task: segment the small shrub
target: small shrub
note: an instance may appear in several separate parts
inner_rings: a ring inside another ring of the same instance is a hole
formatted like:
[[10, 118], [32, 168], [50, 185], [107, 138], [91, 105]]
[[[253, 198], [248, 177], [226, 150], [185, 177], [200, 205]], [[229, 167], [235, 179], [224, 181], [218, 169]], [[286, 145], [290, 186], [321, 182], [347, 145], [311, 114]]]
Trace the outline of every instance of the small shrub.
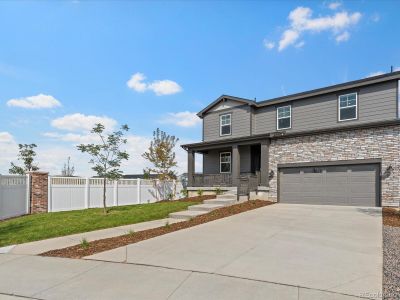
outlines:
[[165, 226], [167, 228], [169, 228], [170, 224], [169, 225], [169, 221], [166, 221]]
[[133, 236], [135, 233], [136, 232], [132, 229], [131, 228], [128, 232], [129, 235]]
[[201, 189], [200, 189], [198, 191], [197, 189], [197, 194], [200, 198], [203, 194], [203, 190]]
[[221, 188], [217, 187], [215, 190], [216, 195], [221, 195], [222, 193], [222, 192]]
[[166, 198], [168, 199], [165, 199], [170, 201], [173, 200], [174, 196], [173, 193], [169, 193]]
[[86, 238], [82, 238], [81, 242], [80, 243], [82, 249], [87, 249], [89, 247], [89, 243]]
[[187, 189], [185, 189], [187, 188], [183, 189], [179, 192], [183, 195], [183, 197], [187, 198], [189, 193]]

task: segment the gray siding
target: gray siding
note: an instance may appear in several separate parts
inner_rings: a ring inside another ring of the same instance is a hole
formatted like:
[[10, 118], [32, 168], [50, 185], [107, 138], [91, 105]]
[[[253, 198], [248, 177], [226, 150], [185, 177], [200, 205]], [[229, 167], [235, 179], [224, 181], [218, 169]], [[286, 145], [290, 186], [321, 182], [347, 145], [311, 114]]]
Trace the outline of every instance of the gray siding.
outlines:
[[[219, 169], [219, 152], [231, 152], [230, 147], [229, 149], [217, 150], [207, 151], [209, 152], [203, 155], [203, 174], [218, 174], [220, 170]], [[251, 157], [250, 146], [239, 146], [240, 156], [240, 170], [242, 173], [246, 173], [250, 172], [251, 166]]]
[[[204, 132], [203, 141], [221, 140], [225, 139], [248, 136], [252, 134], [250, 129], [251, 123], [250, 119], [251, 117], [251, 108], [247, 105], [243, 106], [238, 106], [234, 108], [221, 111], [214, 112], [208, 113], [204, 116], [203, 120]], [[227, 136], [220, 136], [220, 118], [220, 114], [231, 113], [232, 115], [232, 131], [231, 135]]]
[[[389, 120], [396, 118], [397, 106], [396, 102], [397, 96], [397, 81], [391, 81], [363, 87], [356, 90], [349, 90], [348, 92], [358, 92], [358, 120], [342, 122], [338, 122], [338, 95], [347, 93], [347, 92], [333, 93], [292, 102], [292, 129], [287, 130], [287, 132], [293, 132], [310, 130], [331, 128], [373, 122]], [[257, 109], [255, 115], [255, 122], [253, 134], [260, 134], [274, 132], [276, 131], [276, 106], [270, 106]], [[281, 104], [282, 106], [287, 104]]]

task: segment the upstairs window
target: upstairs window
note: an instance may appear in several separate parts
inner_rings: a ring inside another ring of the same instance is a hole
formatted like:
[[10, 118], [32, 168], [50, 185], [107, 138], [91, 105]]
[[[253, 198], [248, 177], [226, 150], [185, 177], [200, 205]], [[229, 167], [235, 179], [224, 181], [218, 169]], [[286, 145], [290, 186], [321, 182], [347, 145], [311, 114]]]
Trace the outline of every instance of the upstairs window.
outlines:
[[220, 173], [230, 173], [231, 171], [231, 152], [221, 152], [220, 155]]
[[220, 115], [220, 136], [231, 135], [231, 114], [222, 114], [224, 115]]
[[292, 128], [291, 127], [291, 105], [287, 105], [289, 106], [285, 106], [279, 107], [277, 109], [277, 130], [288, 129]]
[[358, 103], [357, 98], [357, 93], [349, 93], [351, 94], [341, 95], [339, 97], [339, 121], [355, 120], [358, 116], [357, 115], [357, 107]]

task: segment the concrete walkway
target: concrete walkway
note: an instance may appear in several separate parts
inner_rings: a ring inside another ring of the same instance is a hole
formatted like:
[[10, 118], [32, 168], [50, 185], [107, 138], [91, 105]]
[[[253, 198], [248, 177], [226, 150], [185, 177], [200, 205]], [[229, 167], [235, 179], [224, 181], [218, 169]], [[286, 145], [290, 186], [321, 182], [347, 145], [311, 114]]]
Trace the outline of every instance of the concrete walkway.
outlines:
[[167, 222], [170, 224], [182, 221], [184, 220], [179, 220], [167, 218], [168, 219], [163, 219], [116, 227], [71, 235], [49, 239], [27, 243], [0, 248], [0, 253], [35, 255], [48, 251], [67, 247], [79, 244], [84, 237], [88, 241], [92, 241], [107, 238], [123, 235], [128, 233], [132, 230], [136, 232], [164, 226]]
[[101, 253], [88, 257], [90, 259], [141, 264], [231, 276], [327, 291], [357, 296], [369, 293], [379, 293], [382, 289], [382, 223], [381, 208], [365, 208], [330, 206], [295, 205], [276, 204], [202, 225], [149, 240]]
[[47, 299], [281, 299], [369, 299], [380, 294], [382, 286], [382, 238], [381, 211], [377, 209], [277, 204], [201, 225], [93, 256], [92, 259], [104, 259], [117, 262], [109, 262], [97, 260], [79, 260], [6, 254], [0, 255], [0, 294]]

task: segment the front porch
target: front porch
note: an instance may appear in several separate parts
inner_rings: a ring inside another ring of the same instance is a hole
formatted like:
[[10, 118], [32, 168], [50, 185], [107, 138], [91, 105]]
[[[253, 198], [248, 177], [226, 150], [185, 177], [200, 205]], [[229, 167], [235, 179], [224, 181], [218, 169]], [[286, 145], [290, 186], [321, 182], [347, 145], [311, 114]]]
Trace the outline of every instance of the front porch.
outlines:
[[[192, 191], [193, 188], [220, 189], [231, 187], [236, 189], [238, 195], [247, 195], [261, 187], [265, 188], [268, 187], [268, 155], [269, 139], [264, 140], [238, 141], [234, 143], [225, 141], [214, 142], [213, 144], [207, 143], [201, 143], [189, 145], [185, 145], [188, 155], [188, 186]], [[201, 173], [195, 173], [195, 153], [199, 153], [203, 155], [203, 169]]]

